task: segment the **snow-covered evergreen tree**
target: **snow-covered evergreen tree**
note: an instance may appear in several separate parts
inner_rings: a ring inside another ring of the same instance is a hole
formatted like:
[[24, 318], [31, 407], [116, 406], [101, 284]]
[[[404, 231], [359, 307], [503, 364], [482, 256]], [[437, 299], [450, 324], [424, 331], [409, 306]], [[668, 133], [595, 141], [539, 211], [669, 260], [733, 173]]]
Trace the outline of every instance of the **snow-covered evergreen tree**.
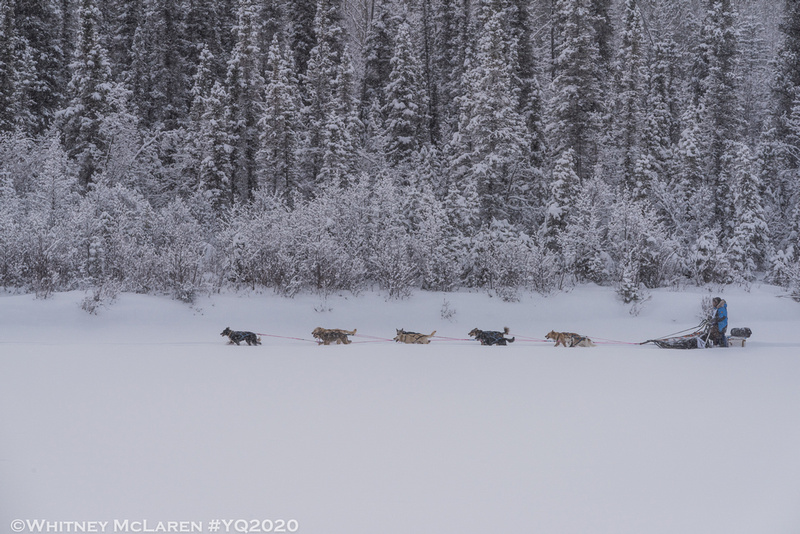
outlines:
[[229, 96], [221, 84], [217, 82], [212, 86], [208, 95], [202, 99], [202, 113], [200, 121], [200, 128], [197, 133], [200, 150], [200, 164], [198, 174], [198, 180], [201, 188], [205, 191], [209, 199], [215, 206], [220, 207], [232, 204], [235, 199], [235, 190], [233, 186], [233, 166], [231, 160], [234, 140], [231, 135], [228, 125], [230, 119], [228, 106]]
[[528, 135], [531, 143], [530, 150], [530, 164], [534, 169], [541, 170], [545, 157], [546, 142], [543, 130], [544, 126], [544, 98], [539, 78], [540, 62], [536, 54], [537, 45], [534, 38], [538, 28], [531, 12], [532, 7], [528, 2], [510, 2], [510, 30], [517, 43], [517, 59], [515, 71], [515, 82], [518, 86], [520, 112], [528, 129]]
[[413, 231], [413, 242], [414, 254], [417, 259], [422, 288], [427, 290], [444, 291], [452, 290], [460, 284], [459, 273], [462, 259], [459, 254], [458, 237], [454, 227], [450, 223], [444, 203], [438, 200], [425, 180], [420, 180], [421, 196], [416, 217], [418, 221]]
[[[676, 169], [675, 157], [680, 139], [677, 90], [675, 86], [675, 74], [677, 67], [675, 60], [675, 44], [671, 39], [654, 43], [652, 54], [652, 61], [648, 73], [646, 105], [642, 143], [643, 150], [637, 165], [639, 181], [648, 185], [654, 204], [658, 202], [659, 192], [667, 193], [674, 198], [685, 197], [687, 183], [682, 180], [682, 175]], [[662, 200], [658, 205], [663, 220], [673, 220], [671, 230], [676, 232], [678, 222], [686, 212], [685, 208]], [[691, 167], [692, 148], [686, 145], [687, 168]], [[690, 130], [687, 134], [687, 142], [691, 143]]]
[[[4, 1], [13, 14], [16, 28], [14, 33], [17, 40], [11, 40], [18, 52], [19, 70], [17, 80], [24, 86], [16, 88], [23, 93], [22, 98], [17, 100], [17, 114], [26, 114], [27, 120], [23, 121], [18, 120], [18, 126], [23, 127], [29, 134], [42, 134], [50, 125], [63, 99], [64, 82], [68, 79], [67, 68], [70, 58], [65, 55], [60, 45], [58, 32], [59, 6], [50, 0]], [[4, 24], [0, 13], [0, 29]]]
[[12, 98], [12, 108], [14, 115], [14, 124], [16, 129], [26, 132], [34, 132], [41, 126], [36, 122], [42, 117], [35, 112], [35, 92], [37, 84], [36, 66], [33, 54], [34, 52], [25, 39], [18, 39], [22, 46], [18, 54], [16, 76], [14, 82], [14, 92]]
[[297, 188], [297, 153], [300, 127], [299, 116], [299, 83], [294, 74], [288, 53], [275, 37], [270, 47], [267, 62], [267, 77], [265, 89], [264, 108], [259, 122], [260, 144], [258, 155], [259, 175], [262, 181], [261, 186], [271, 193], [289, 198], [290, 193]]
[[480, 34], [474, 60], [465, 76], [465, 96], [460, 99], [461, 113], [459, 124], [459, 133], [466, 145], [469, 170], [476, 185], [480, 203], [480, 215], [483, 223], [488, 224], [494, 219], [516, 221], [521, 219], [529, 203], [528, 193], [530, 189], [530, 141], [524, 119], [520, 113], [519, 94], [514, 82], [514, 67], [517, 63], [517, 42], [506, 28], [507, 8], [503, 2], [487, 1], [482, 6], [483, 27]]
[[706, 145], [706, 160], [705, 169], [714, 192], [714, 215], [723, 232], [729, 236], [728, 224], [732, 202], [732, 193], [730, 181], [730, 162], [734, 149], [733, 143], [741, 132], [742, 111], [737, 92], [741, 80], [738, 68], [739, 51], [736, 9], [732, 0], [706, 0], [707, 10], [704, 22], [705, 38], [700, 49], [707, 72], [701, 83], [703, 111], [702, 120], [703, 141]]
[[206, 65], [215, 80], [223, 78], [226, 71], [224, 62], [225, 52], [223, 45], [223, 36], [226, 32], [224, 10], [215, 0], [192, 0], [186, 8], [184, 25], [187, 45], [187, 62], [192, 66], [202, 63], [201, 55], [204, 49], [208, 51], [213, 62]]
[[305, 105], [303, 111], [305, 130], [300, 152], [303, 188], [311, 192], [318, 183], [325, 147], [324, 136], [326, 125], [331, 118], [335, 89], [334, 85], [338, 74], [344, 48], [344, 41], [339, 0], [318, 0], [313, 25], [316, 44], [310, 51], [307, 70], [302, 80], [305, 90]]
[[542, 228], [543, 243], [550, 251], [561, 251], [561, 245], [560, 238], [567, 228], [568, 214], [574, 211], [575, 203], [578, 198], [581, 186], [576, 170], [574, 151], [567, 149], [556, 162], [554, 166], [551, 187], [551, 198], [548, 204], [544, 224]]
[[362, 53], [364, 66], [364, 72], [362, 77], [360, 95], [360, 118], [365, 123], [371, 107], [376, 104], [380, 110], [384, 107], [386, 100], [384, 87], [390, 78], [394, 36], [398, 20], [391, 13], [384, 2], [376, 6], [377, 13], [374, 13], [366, 33], [364, 45]]
[[454, 0], [441, 0], [436, 10], [435, 19], [436, 32], [432, 49], [431, 59], [436, 77], [436, 99], [432, 103], [435, 129], [432, 133], [434, 141], [443, 145], [448, 142], [451, 132], [457, 128], [459, 113], [459, 98], [463, 93], [462, 81], [468, 61], [468, 56], [472, 48], [470, 41], [472, 35], [470, 20], [470, 3]]
[[386, 102], [383, 109], [385, 120], [386, 136], [388, 144], [385, 149], [390, 161], [395, 164], [409, 161], [409, 159], [429, 137], [425, 129], [427, 122], [425, 115], [427, 107], [422, 81], [423, 67], [419, 55], [415, 49], [410, 26], [407, 21], [402, 21], [399, 26], [396, 34], [394, 52], [390, 60], [391, 71], [385, 89]]
[[263, 102], [265, 81], [262, 72], [262, 54], [259, 47], [261, 27], [255, 0], [241, 0], [239, 7], [236, 34], [236, 44], [229, 60], [226, 82], [227, 98], [227, 114], [231, 151], [231, 184], [234, 200], [249, 200], [258, 184], [256, 157], [259, 147], [259, 138], [258, 123]]
[[177, 156], [182, 162], [186, 182], [185, 187], [194, 192], [201, 192], [210, 204], [218, 210], [230, 205], [234, 199], [231, 183], [232, 169], [230, 157], [232, 150], [232, 144], [228, 122], [228, 95], [221, 83], [215, 80], [213, 69], [216, 62], [209, 49], [205, 48], [201, 51], [201, 61], [198, 66], [191, 92], [192, 100], [189, 121], [185, 129], [186, 142], [183, 149], [183, 155]]
[[733, 212], [734, 226], [730, 255], [732, 266], [738, 277], [749, 282], [755, 278], [755, 272], [765, 267], [770, 253], [769, 230], [765, 218], [761, 195], [761, 186], [754, 156], [747, 146], [740, 146], [735, 166], [734, 187], [734, 207]]
[[800, 137], [792, 135], [793, 127], [791, 123], [791, 119], [800, 91], [800, 4], [792, 0], [784, 0], [783, 5], [783, 20], [779, 28], [782, 39], [775, 60], [775, 79], [772, 84], [772, 88], [774, 95], [775, 105], [773, 121], [776, 126], [776, 137], [787, 142], [785, 156], [789, 167], [793, 169], [800, 167]]
[[185, 115], [189, 102], [187, 91], [189, 84], [189, 77], [184, 60], [187, 48], [184, 39], [185, 31], [178, 0], [142, 0], [141, 16], [133, 38], [131, 53], [131, 65], [128, 74], [128, 83], [133, 93], [133, 102], [138, 109], [144, 126], [171, 130], [176, 128], [180, 119]]
[[558, 160], [567, 149], [574, 151], [575, 171], [582, 180], [592, 175], [598, 156], [598, 143], [601, 137], [601, 118], [604, 102], [602, 62], [597, 31], [598, 20], [593, 16], [589, 0], [557, 0], [554, 7], [554, 28], [555, 40], [549, 106], [549, 120], [546, 131], [554, 157]]
[[14, 103], [16, 68], [16, 56], [15, 52], [16, 34], [14, 27], [14, 3], [10, 0], [0, 3], [0, 132], [11, 132], [14, 128], [16, 107]]
[[75, 51], [75, 57], [70, 67], [73, 75], [68, 87], [70, 101], [67, 108], [59, 112], [63, 124], [65, 145], [71, 157], [78, 162], [79, 184], [86, 189], [94, 180], [101, 167], [101, 161], [109, 140], [102, 138], [99, 131], [102, 118], [112, 110], [109, 97], [112, 87], [111, 70], [107, 52], [103, 44], [101, 14], [95, 0], [81, 0], [78, 11], [79, 19], [78, 45]]
[[619, 79], [617, 83], [615, 125], [618, 135], [617, 142], [619, 153], [618, 171], [621, 175], [623, 185], [638, 199], [645, 198], [649, 195], [651, 175], [648, 168], [642, 164], [645, 122], [644, 102], [646, 73], [645, 69], [646, 53], [644, 46], [643, 25], [635, 0], [626, 0], [624, 10], [624, 25], [621, 37], [621, 46], [618, 58]]
[[357, 169], [357, 152], [358, 132], [360, 128], [357, 105], [354, 97], [353, 86], [353, 68], [349, 55], [346, 49], [334, 79], [332, 89], [332, 96], [322, 134], [322, 140], [324, 148], [322, 152], [322, 164], [318, 177], [319, 183], [324, 187], [330, 187], [347, 186]]
[[719, 228], [711, 227], [700, 234], [692, 246], [687, 262], [687, 266], [690, 276], [699, 285], [709, 283], [727, 284], [733, 282], [733, 271], [726, 250], [719, 244]]
[[311, 51], [315, 44], [315, 35], [314, 24], [317, 7], [317, 0], [286, 0], [286, 12], [291, 14], [285, 31], [289, 43], [289, 47], [292, 52], [298, 75], [302, 76], [306, 73]]

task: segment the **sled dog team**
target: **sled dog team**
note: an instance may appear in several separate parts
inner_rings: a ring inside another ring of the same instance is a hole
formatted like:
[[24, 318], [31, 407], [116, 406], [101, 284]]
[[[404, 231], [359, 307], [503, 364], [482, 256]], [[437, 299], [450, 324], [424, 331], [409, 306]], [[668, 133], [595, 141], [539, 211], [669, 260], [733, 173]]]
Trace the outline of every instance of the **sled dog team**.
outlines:
[[[340, 344], [351, 344], [349, 337], [356, 335], [357, 330], [330, 329], [318, 327], [312, 331], [312, 336], [321, 345]], [[509, 328], [505, 327], [502, 331], [492, 331], [475, 328], [468, 333], [470, 337], [487, 346], [496, 345], [504, 346], [515, 341], [514, 337], [508, 338]], [[596, 346], [588, 337], [573, 333], [550, 331], [544, 338], [555, 341], [555, 347], [561, 346], [566, 347], [591, 347]], [[261, 345], [261, 339], [256, 333], [245, 331], [234, 331], [227, 327], [220, 335], [229, 337], [229, 344], [240, 345], [241, 342], [245, 342], [249, 345]], [[435, 330], [429, 334], [424, 334], [396, 329], [395, 342], [410, 344], [429, 344], [432, 337], [436, 334]]]

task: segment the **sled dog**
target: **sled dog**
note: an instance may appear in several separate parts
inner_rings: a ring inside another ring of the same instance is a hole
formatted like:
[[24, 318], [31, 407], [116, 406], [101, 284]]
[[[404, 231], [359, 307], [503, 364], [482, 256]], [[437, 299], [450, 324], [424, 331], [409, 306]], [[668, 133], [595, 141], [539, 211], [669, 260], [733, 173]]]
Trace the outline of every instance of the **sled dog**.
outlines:
[[348, 338], [349, 335], [356, 335], [356, 329], [350, 331], [339, 329], [326, 329], [321, 327], [317, 327], [312, 331], [312, 336], [317, 339], [319, 344], [328, 345], [335, 342], [337, 344], [350, 344], [351, 342]]
[[431, 336], [435, 335], [436, 331], [434, 331], [427, 335], [415, 332], [409, 332], [402, 329], [396, 329], [397, 334], [393, 341], [409, 344], [429, 344]]
[[243, 341], [247, 343], [247, 345], [261, 345], [261, 338], [256, 335], [255, 333], [246, 331], [233, 331], [227, 326], [220, 335], [229, 337], [229, 344], [234, 344], [238, 345]]
[[594, 347], [595, 345], [588, 337], [579, 335], [579, 334], [568, 332], [558, 332], [552, 331], [545, 335], [545, 339], [550, 339], [555, 341], [555, 347], [561, 345], [565, 347]]
[[503, 331], [484, 331], [474, 328], [468, 335], [477, 339], [483, 345], [502, 345], [504, 346], [510, 343], [514, 342], [515, 338], [506, 338], [505, 335], [509, 334], [509, 328], [505, 326]]

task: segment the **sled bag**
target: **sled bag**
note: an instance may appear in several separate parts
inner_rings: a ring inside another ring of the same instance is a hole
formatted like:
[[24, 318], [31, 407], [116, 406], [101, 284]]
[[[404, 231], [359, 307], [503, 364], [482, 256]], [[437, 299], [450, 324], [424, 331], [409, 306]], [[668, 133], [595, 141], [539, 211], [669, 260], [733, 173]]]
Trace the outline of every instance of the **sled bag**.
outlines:
[[749, 338], [752, 333], [751, 329], [747, 327], [741, 328], [734, 328], [730, 330], [730, 335], [734, 337], [745, 338]]

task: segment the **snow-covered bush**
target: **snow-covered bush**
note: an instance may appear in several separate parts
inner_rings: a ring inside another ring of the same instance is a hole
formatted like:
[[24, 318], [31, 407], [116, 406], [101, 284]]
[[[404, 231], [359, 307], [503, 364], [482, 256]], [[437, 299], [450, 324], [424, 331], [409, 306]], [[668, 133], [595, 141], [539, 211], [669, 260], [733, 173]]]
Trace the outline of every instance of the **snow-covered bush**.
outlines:
[[625, 276], [625, 270], [635, 269], [637, 271], [628, 275], [649, 288], [658, 287], [678, 273], [678, 243], [671, 237], [664, 224], [659, 221], [654, 209], [644, 202], [632, 199], [626, 194], [622, 194], [612, 207], [608, 230], [609, 253], [617, 264], [615, 278], [619, 283]]
[[202, 229], [183, 201], [179, 199], [165, 207], [157, 214], [154, 232], [154, 240], [160, 273], [159, 281], [161, 288], [170, 292], [175, 298], [187, 302], [193, 302], [198, 290], [202, 289], [203, 283], [205, 248], [207, 244], [203, 237]]
[[505, 300], [513, 301], [518, 299], [518, 291], [526, 289], [534, 289], [545, 294], [558, 280], [551, 268], [553, 264], [545, 258], [546, 253], [541, 249], [535, 239], [504, 221], [493, 220], [490, 226], [481, 230], [471, 239], [470, 276], [466, 281], [471, 285], [492, 290]]

